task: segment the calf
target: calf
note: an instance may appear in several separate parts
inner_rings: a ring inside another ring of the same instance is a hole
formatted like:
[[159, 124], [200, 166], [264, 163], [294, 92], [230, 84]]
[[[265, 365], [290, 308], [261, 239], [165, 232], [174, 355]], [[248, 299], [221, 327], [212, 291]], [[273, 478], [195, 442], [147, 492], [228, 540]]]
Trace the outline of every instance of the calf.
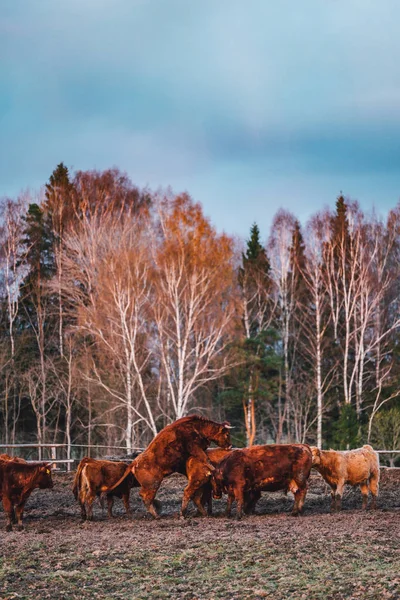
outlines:
[[363, 510], [367, 508], [369, 491], [370, 489], [372, 496], [372, 501], [371, 508], [376, 509], [376, 500], [379, 490], [379, 479], [380, 475], [379, 464], [379, 456], [370, 445], [364, 445], [362, 448], [348, 451], [336, 451], [332, 450], [326, 451], [320, 450], [316, 447], [311, 447], [313, 459], [313, 466], [322, 476], [331, 488], [331, 511], [341, 510], [341, 502], [343, 494], [344, 485], [347, 484], [354, 486], [359, 484], [363, 498], [362, 505]]
[[[181, 512], [182, 517], [186, 517], [188, 505], [191, 499], [202, 516], [211, 516], [212, 512], [212, 486], [211, 482], [212, 472], [207, 464], [195, 457], [191, 457], [187, 460], [185, 468], [181, 473], [186, 475], [188, 479], [188, 483], [184, 491]], [[223, 459], [232, 451], [219, 448], [205, 450], [209, 461], [215, 469]], [[261, 492], [249, 492], [245, 493], [244, 511], [246, 514], [254, 512], [255, 506], [261, 495]], [[207, 512], [205, 507], [207, 504]]]
[[307, 490], [307, 484], [312, 464], [312, 456], [310, 448], [306, 445], [300, 444], [289, 444], [285, 445], [271, 445], [255, 446], [233, 451], [219, 464], [212, 476], [213, 498], [220, 498], [223, 492], [228, 494], [226, 516], [230, 516], [232, 503], [235, 499], [237, 503], [237, 518], [241, 518], [245, 500], [245, 494], [252, 494], [257, 500], [261, 491], [275, 491], [279, 490], [290, 491], [294, 494], [295, 500], [292, 515], [296, 516], [302, 513], [305, 498]]
[[11, 532], [13, 522], [17, 521], [17, 528], [19, 531], [23, 530], [22, 517], [25, 504], [30, 495], [35, 488], [45, 489], [53, 487], [50, 465], [46, 463], [32, 464], [17, 462], [13, 460], [0, 460], [0, 487], [3, 506], [8, 519], [6, 530]]
[[[188, 479], [188, 483], [184, 491], [181, 510], [181, 516], [185, 518], [187, 511], [188, 503], [192, 500], [198, 509], [199, 513], [203, 516], [212, 515], [212, 496], [211, 477], [212, 473], [210, 469], [209, 465], [197, 458], [192, 456], [186, 461], [185, 468], [182, 473], [186, 475]], [[205, 450], [209, 461], [214, 468], [218, 465], [220, 461], [226, 457], [232, 451], [219, 448]], [[205, 507], [206, 503], [208, 508], [206, 513]]]
[[[101, 500], [101, 494], [114, 485], [125, 473], [127, 466], [125, 462], [117, 462], [105, 460], [98, 460], [86, 457], [79, 462], [73, 485], [73, 492], [81, 507], [81, 511], [82, 519], [92, 520], [93, 516], [93, 503], [97, 495]], [[133, 486], [138, 485], [132, 473], [125, 477], [117, 487], [107, 494], [108, 516], [112, 518], [113, 498], [115, 495], [123, 500], [127, 515], [130, 516], [131, 512], [129, 502], [130, 490]]]

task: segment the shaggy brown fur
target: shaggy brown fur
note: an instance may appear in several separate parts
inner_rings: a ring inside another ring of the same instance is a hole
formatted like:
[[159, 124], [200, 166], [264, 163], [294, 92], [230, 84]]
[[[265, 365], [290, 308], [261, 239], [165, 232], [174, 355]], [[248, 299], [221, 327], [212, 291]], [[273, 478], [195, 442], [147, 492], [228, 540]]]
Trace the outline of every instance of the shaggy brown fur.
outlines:
[[289, 444], [285, 445], [270, 445], [256, 446], [232, 451], [219, 465], [212, 476], [213, 494], [215, 498], [220, 498], [223, 492], [228, 493], [228, 499], [226, 515], [230, 517], [232, 501], [237, 500], [237, 518], [241, 518], [245, 500], [245, 493], [259, 494], [263, 491], [289, 490], [294, 494], [295, 500], [292, 515], [297, 516], [302, 512], [307, 489], [307, 483], [312, 464], [312, 456], [309, 446], [301, 444]]
[[[198, 509], [198, 512], [203, 516], [212, 516], [212, 486], [211, 481], [212, 473], [208, 466], [203, 462], [191, 456], [186, 463], [186, 470], [182, 474], [186, 475], [188, 479], [188, 484], [185, 488], [182, 503], [181, 514], [182, 518], [186, 516], [188, 505], [191, 499]], [[225, 457], [233, 451], [219, 448], [213, 448], [206, 451], [210, 462], [216, 468]], [[257, 491], [252, 492], [245, 492], [244, 511], [247, 514], [253, 513], [257, 502], [261, 496], [261, 492]], [[207, 512], [205, 507], [207, 504]]]
[[14, 457], [7, 454], [0, 454], [0, 460], [9, 461], [13, 461], [19, 463], [27, 464], [27, 461], [19, 457]]
[[[212, 472], [207, 464], [195, 457], [189, 457], [182, 473], [188, 477], [188, 483], [184, 491], [181, 510], [181, 516], [186, 516], [188, 505], [191, 499], [196, 506], [200, 514], [204, 516], [212, 514], [212, 492], [211, 481]], [[210, 463], [215, 467], [232, 451], [219, 448], [214, 448], [206, 451]], [[208, 508], [206, 513], [205, 507], [206, 503]]]
[[[228, 423], [218, 423], [197, 415], [193, 415], [179, 419], [167, 426], [157, 434], [145, 451], [136, 458], [127, 469], [123, 477], [132, 472], [141, 487], [140, 494], [148, 511], [156, 518], [159, 518], [154, 502], [155, 497], [163, 479], [174, 472], [185, 472], [187, 459], [191, 456], [195, 457], [208, 466], [209, 470], [213, 471], [214, 467], [211, 463], [205, 451], [212, 442], [225, 449], [231, 449], [230, 434], [230, 427]], [[117, 482], [118, 486], [123, 478]]]
[[379, 491], [379, 478], [380, 474], [379, 465], [379, 456], [370, 445], [364, 445], [362, 448], [348, 451], [338, 451], [332, 450], [326, 451], [320, 450], [316, 447], [311, 447], [313, 458], [313, 467], [321, 474], [324, 479], [331, 487], [331, 510], [341, 510], [341, 501], [343, 494], [344, 485], [347, 484], [354, 486], [359, 484], [363, 499], [362, 508], [366, 510], [368, 502], [369, 489], [372, 495], [372, 501], [371, 508], [376, 508], [376, 501]]

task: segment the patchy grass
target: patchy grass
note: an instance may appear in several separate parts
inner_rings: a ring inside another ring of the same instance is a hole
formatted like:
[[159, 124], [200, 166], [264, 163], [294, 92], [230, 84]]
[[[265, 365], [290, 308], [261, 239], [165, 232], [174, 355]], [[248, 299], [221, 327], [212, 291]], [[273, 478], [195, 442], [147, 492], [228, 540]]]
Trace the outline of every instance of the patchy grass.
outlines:
[[[81, 524], [78, 510], [65, 478], [59, 476], [55, 492], [35, 492], [27, 509], [26, 532], [5, 534], [5, 518], [0, 519], [1, 536], [0, 569], [0, 596], [1, 600], [22, 599], [123, 599], [252, 600], [264, 598], [283, 599], [373, 599], [400, 598], [400, 516], [397, 486], [382, 486], [380, 510], [363, 513], [352, 506], [361, 502], [357, 495], [348, 494], [341, 514], [327, 515], [328, 500], [323, 497], [324, 488], [317, 480], [306, 503], [307, 515], [296, 520], [288, 515], [292, 502], [279, 494], [265, 495], [256, 516], [246, 518], [239, 522], [218, 516], [210, 519], [191, 518], [183, 521], [174, 516], [178, 509], [184, 480], [178, 477], [170, 478], [159, 497], [163, 502], [163, 518], [157, 522], [147, 519], [134, 491], [132, 495], [132, 507], [138, 511], [132, 520], [128, 520], [120, 509], [115, 520], [108, 521], [97, 507], [97, 522]], [[222, 503], [217, 503], [217, 513], [221, 513]]]

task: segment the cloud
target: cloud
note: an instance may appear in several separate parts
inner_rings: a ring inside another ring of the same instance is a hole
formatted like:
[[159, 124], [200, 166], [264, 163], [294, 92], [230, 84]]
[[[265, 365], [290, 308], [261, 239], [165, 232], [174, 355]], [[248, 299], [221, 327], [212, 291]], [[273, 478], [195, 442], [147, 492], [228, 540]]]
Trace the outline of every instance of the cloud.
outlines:
[[44, 182], [60, 159], [77, 168], [104, 168], [113, 164], [128, 170], [134, 180], [152, 185], [171, 183], [196, 192], [207, 205], [213, 199], [214, 213], [234, 195], [232, 180], [239, 196], [250, 188], [261, 195], [272, 188], [286, 197], [295, 193], [296, 185], [288, 187], [286, 181], [298, 181], [297, 190], [304, 198], [324, 180], [330, 190], [347, 178], [358, 182], [361, 190], [367, 178], [377, 192], [386, 176], [392, 193], [399, 173], [400, 72], [397, 67], [400, 45], [397, 25], [400, 9], [396, 0], [388, 0], [380, 5], [373, 0], [326, 1], [316, 0], [268, 2], [261, 0], [191, 0], [85, 0], [27, 2], [16, 0], [1, 5], [0, 52], [2, 59], [0, 70], [0, 194]]

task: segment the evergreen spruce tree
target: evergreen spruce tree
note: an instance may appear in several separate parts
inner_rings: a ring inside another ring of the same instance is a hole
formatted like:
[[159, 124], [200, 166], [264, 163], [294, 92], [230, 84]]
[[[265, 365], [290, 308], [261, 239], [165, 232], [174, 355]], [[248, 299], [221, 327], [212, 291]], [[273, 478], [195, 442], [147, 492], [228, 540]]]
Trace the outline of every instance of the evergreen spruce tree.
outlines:
[[240, 392], [242, 401], [246, 431], [247, 445], [253, 445], [256, 434], [256, 406], [262, 398], [269, 396], [268, 384], [266, 378], [276, 371], [274, 344], [276, 337], [269, 324], [270, 320], [268, 314], [271, 302], [269, 295], [271, 290], [270, 265], [265, 249], [261, 243], [258, 225], [254, 223], [251, 228], [246, 250], [242, 255], [242, 265], [239, 271], [239, 284], [242, 288], [243, 300], [243, 321], [245, 333], [245, 338], [239, 346], [238, 351], [245, 366], [241, 373], [240, 381], [236, 385]]
[[345, 404], [341, 407], [339, 419], [333, 424], [333, 442], [335, 449], [342, 450], [346, 450], [356, 448], [360, 445], [360, 429], [355, 408], [349, 404]]

